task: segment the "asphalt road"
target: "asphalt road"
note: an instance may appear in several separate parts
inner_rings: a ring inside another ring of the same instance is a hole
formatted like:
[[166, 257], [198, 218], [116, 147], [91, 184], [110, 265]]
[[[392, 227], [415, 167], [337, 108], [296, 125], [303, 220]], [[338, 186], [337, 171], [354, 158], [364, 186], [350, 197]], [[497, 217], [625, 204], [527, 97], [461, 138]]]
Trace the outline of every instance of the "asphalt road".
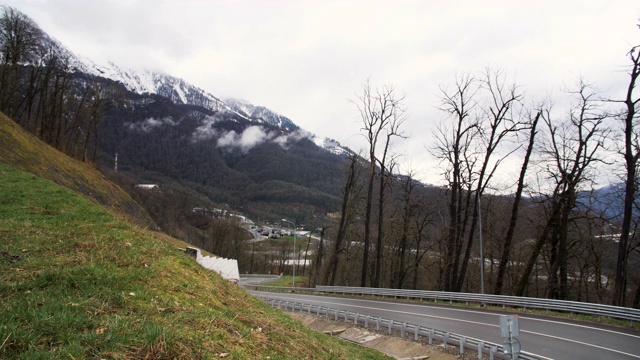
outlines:
[[507, 314], [519, 314], [520, 334], [518, 338], [524, 351], [557, 360], [592, 359], [596, 360], [611, 359], [640, 359], [640, 331], [597, 324], [520, 313], [489, 311], [446, 306], [429, 303], [421, 304], [357, 298], [333, 297], [287, 293], [251, 292], [256, 295], [261, 295], [276, 299], [281, 299], [331, 307], [373, 316], [378, 316], [458, 334], [500, 344], [505, 341], [500, 336], [499, 316]]

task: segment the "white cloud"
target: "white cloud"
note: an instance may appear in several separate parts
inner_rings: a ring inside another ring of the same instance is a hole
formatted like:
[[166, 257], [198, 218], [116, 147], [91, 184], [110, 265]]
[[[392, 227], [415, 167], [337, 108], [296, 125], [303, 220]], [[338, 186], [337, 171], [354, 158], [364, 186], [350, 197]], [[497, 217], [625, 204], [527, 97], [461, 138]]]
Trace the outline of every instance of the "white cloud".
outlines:
[[303, 130], [296, 131], [291, 133], [283, 133], [279, 135], [275, 132], [271, 132], [259, 125], [248, 126], [240, 135], [234, 131], [230, 131], [222, 133], [217, 140], [216, 146], [221, 148], [226, 147], [238, 148], [245, 154], [255, 147], [266, 142], [273, 142], [286, 149], [291, 143], [299, 141], [304, 138], [309, 138], [313, 135]]
[[157, 119], [152, 117], [140, 122], [130, 123], [125, 123], [125, 126], [130, 130], [141, 131], [147, 133], [155, 129], [166, 125], [169, 126], [175, 126], [180, 122], [176, 122], [169, 116], [167, 117]]
[[218, 132], [216, 130], [213, 126], [218, 120], [218, 118], [214, 116], [206, 116], [201, 122], [200, 126], [197, 127], [192, 135], [191, 140], [192, 142], [196, 142], [210, 139], [216, 136], [218, 136]]
[[234, 131], [230, 131], [222, 134], [217, 141], [217, 147], [232, 147], [240, 149], [244, 153], [246, 153], [253, 148], [272, 138], [273, 136], [267, 132], [259, 125], [247, 127], [240, 135]]

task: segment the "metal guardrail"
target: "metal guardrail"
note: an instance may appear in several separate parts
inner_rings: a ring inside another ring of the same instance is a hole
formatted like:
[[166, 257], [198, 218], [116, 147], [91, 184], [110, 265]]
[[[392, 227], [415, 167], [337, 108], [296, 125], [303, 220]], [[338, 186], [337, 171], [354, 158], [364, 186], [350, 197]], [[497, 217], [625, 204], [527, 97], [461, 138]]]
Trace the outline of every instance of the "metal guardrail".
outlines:
[[572, 301], [538, 298], [483, 294], [414, 290], [379, 288], [328, 286], [317, 286], [313, 288], [302, 288], [255, 286], [250, 287], [261, 291], [284, 292], [333, 293], [338, 294], [382, 296], [387, 297], [414, 299], [463, 303], [472, 303], [496, 305], [504, 307], [521, 308], [526, 311], [528, 309], [537, 309], [570, 313], [577, 313], [597, 316], [599, 321], [604, 317], [620, 319], [629, 321], [631, 327], [635, 321], [640, 321], [640, 309], [613, 306]]
[[262, 278], [277, 279], [281, 278], [281, 275], [263, 274], [240, 274], [240, 278]]
[[[466, 350], [477, 351], [478, 359], [482, 359], [483, 354], [488, 354], [491, 360], [495, 358], [504, 359], [511, 359], [511, 354], [504, 354], [504, 349], [502, 345], [496, 344], [465, 336], [435, 329], [379, 317], [323, 306], [270, 298], [261, 296], [261, 299], [271, 306], [287, 311], [293, 311], [306, 312], [310, 315], [323, 316], [338, 321], [350, 322], [357, 326], [368, 328], [375, 326], [376, 332], [385, 329], [389, 335], [398, 335], [403, 339], [413, 333], [413, 340], [418, 341], [422, 338], [428, 338], [428, 344], [433, 344], [434, 340], [442, 341], [445, 350], [449, 345], [458, 346], [460, 355]], [[520, 352], [517, 359], [528, 360], [550, 360], [549, 358], [527, 352]]]

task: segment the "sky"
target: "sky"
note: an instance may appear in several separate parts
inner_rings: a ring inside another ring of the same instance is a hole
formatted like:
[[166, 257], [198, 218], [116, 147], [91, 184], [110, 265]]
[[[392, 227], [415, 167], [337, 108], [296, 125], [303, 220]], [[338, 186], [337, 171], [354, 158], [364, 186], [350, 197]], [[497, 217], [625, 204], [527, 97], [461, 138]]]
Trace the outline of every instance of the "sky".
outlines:
[[74, 52], [100, 63], [111, 61], [123, 67], [161, 71], [183, 79], [222, 98], [233, 97], [267, 107], [291, 119], [302, 128], [322, 137], [330, 137], [357, 151], [365, 147], [359, 115], [353, 103], [367, 80], [374, 88], [392, 85], [403, 98], [408, 117], [401, 129], [407, 138], [395, 142], [393, 152], [402, 155], [400, 171], [415, 173], [417, 178], [432, 184], [443, 184], [436, 161], [427, 149], [434, 145], [434, 128], [447, 117], [438, 108], [441, 88], [453, 84], [456, 74], [476, 74], [488, 67], [501, 70], [525, 91], [527, 103], [535, 103], [546, 97], [563, 96], [562, 90], [581, 76], [611, 98], [621, 95], [626, 85], [626, 54], [632, 46], [640, 44], [640, 2], [631, 0], [443, 1], [225, 0], [0, 0], [0, 4], [12, 6], [31, 17], [42, 29]]

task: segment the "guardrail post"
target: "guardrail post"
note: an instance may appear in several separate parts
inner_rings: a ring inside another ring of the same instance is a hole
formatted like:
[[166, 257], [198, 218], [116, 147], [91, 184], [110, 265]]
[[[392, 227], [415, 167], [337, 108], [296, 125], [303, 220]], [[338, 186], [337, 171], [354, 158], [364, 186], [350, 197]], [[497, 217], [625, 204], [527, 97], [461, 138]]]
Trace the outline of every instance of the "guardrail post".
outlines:
[[338, 320], [339, 310], [337, 309], [335, 309], [335, 316], [334, 320], [336, 321]]
[[490, 348], [490, 360], [494, 360], [494, 355], [497, 351], [497, 346], [493, 346], [491, 347]]
[[407, 323], [403, 322], [401, 328], [401, 338], [404, 338], [405, 336], [406, 328], [406, 324]]
[[479, 343], [478, 341], [477, 348], [478, 356], [478, 360], [481, 360], [482, 358], [484, 346], [484, 342], [480, 341]]
[[420, 327], [419, 325], [415, 325], [414, 330], [414, 340], [417, 341], [419, 340], [419, 335]]
[[369, 321], [370, 315], [367, 315], [365, 319], [365, 328], [367, 328], [368, 330], [369, 325]]
[[429, 341], [429, 345], [432, 345], [435, 332], [434, 329], [429, 329], [429, 333], [428, 335]]
[[311, 305], [309, 305], [308, 308], [308, 314], [311, 314]]
[[376, 330], [379, 331], [380, 329], [381, 321], [380, 317], [377, 317], [376, 320]]
[[344, 321], [347, 322], [348, 320], [348, 311], [345, 311], [344, 316]]
[[447, 348], [449, 337], [449, 333], [447, 332], [446, 331], [443, 335], [444, 347], [445, 351]]
[[465, 346], [466, 341], [466, 337], [461, 337], [459, 343], [459, 354], [463, 355]]
[[393, 321], [394, 320], [389, 320], [387, 321], [388, 325], [388, 334], [390, 335], [392, 331]]
[[358, 323], [359, 313], [356, 313], [354, 317], [354, 325], [356, 325], [357, 327]]

